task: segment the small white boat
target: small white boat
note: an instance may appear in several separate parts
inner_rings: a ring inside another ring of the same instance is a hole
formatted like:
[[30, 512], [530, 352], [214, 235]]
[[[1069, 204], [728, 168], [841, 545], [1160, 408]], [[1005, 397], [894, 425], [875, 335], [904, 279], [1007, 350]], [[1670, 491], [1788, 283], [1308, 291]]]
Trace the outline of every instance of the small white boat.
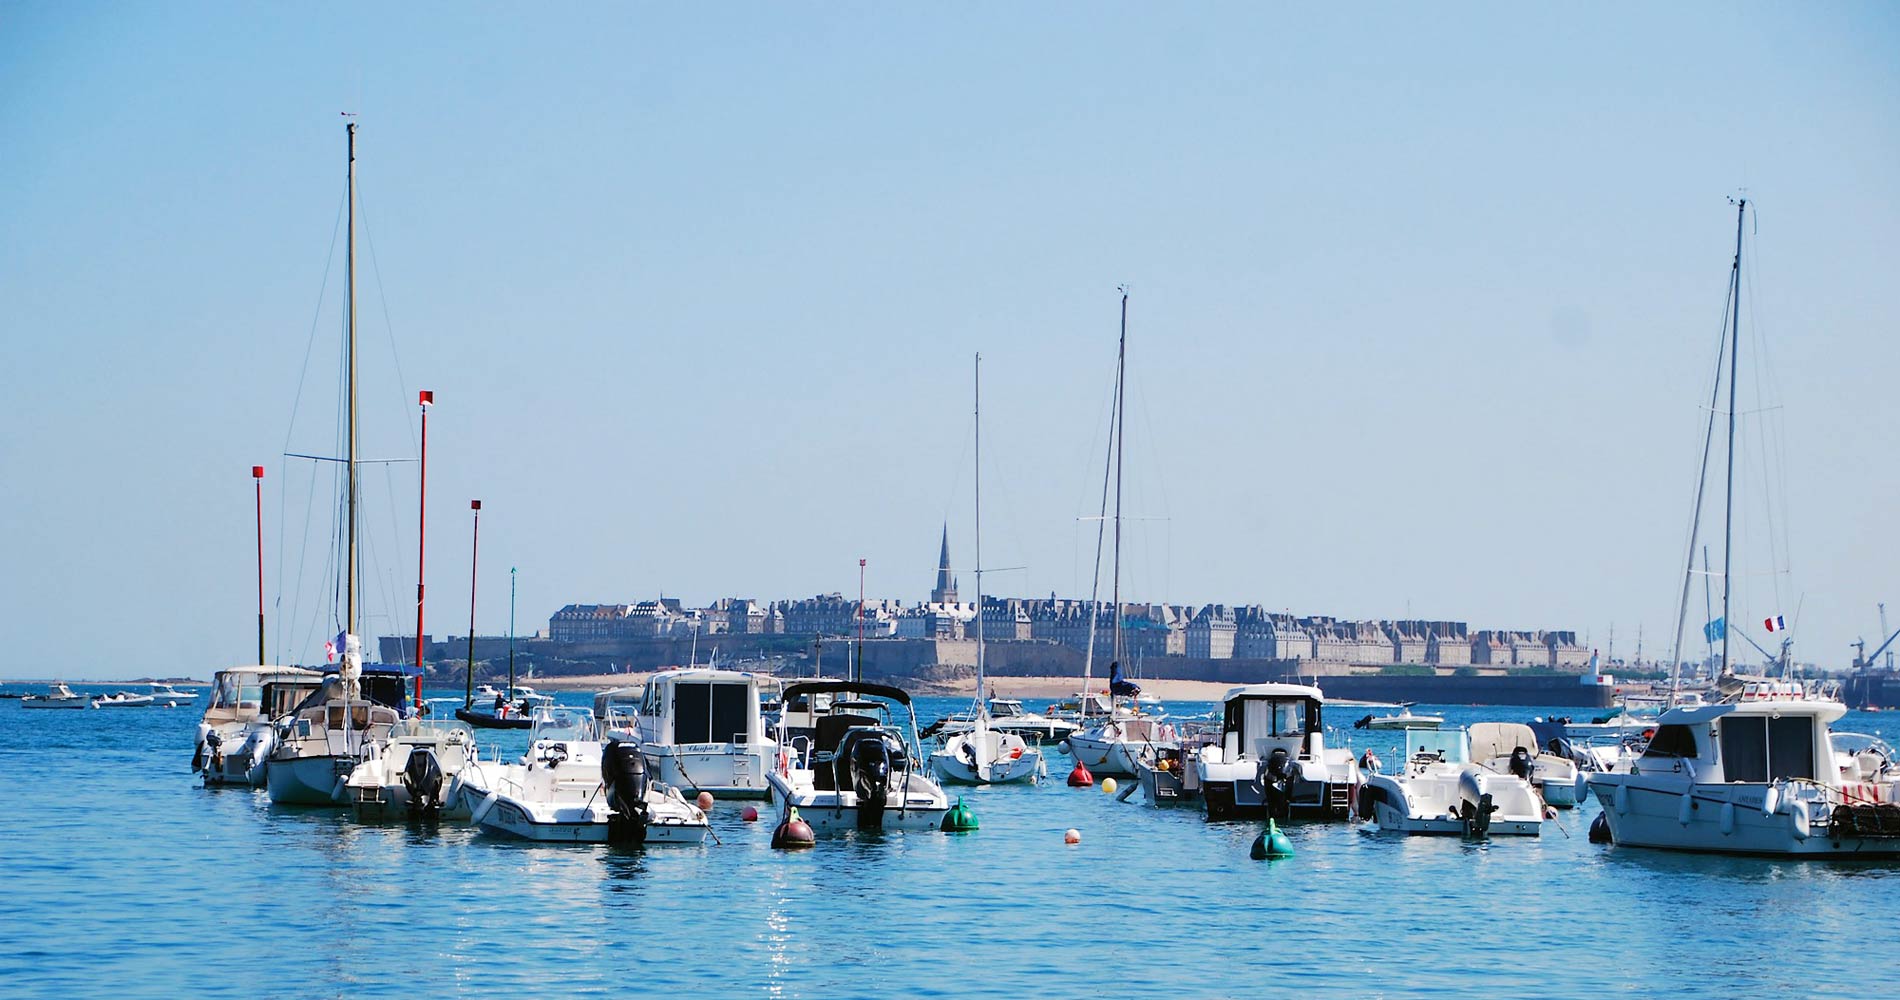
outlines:
[[[909, 694], [892, 686], [843, 680], [818, 680], [789, 684], [784, 690], [778, 730], [779, 759], [768, 778], [781, 823], [794, 808], [818, 835], [849, 830], [938, 830], [951, 804], [943, 789], [924, 772]], [[908, 731], [899, 727], [893, 717], [893, 704], [908, 713]]]
[[[1058, 744], [1083, 728], [1074, 721], [1028, 710], [1019, 699], [990, 698], [987, 702], [991, 728], [1021, 737], [1026, 743], [1037, 745]], [[975, 725], [975, 712], [965, 711], [942, 717], [922, 732], [923, 739], [952, 735], [968, 731]]]
[[1220, 745], [1206, 746], [1195, 761], [1208, 819], [1217, 820], [1256, 814], [1278, 819], [1300, 818], [1347, 819], [1352, 812], [1352, 793], [1360, 781], [1359, 768], [1351, 750], [1328, 748], [1322, 713], [1325, 698], [1319, 688], [1306, 685], [1269, 683], [1232, 688], [1224, 698]]
[[1176, 742], [1152, 745], [1152, 753], [1142, 755], [1136, 762], [1136, 778], [1149, 804], [1153, 806], [1166, 806], [1200, 801], [1202, 793], [1197, 765], [1201, 749], [1221, 742], [1218, 727], [1209, 728], [1206, 724], [1188, 723], [1179, 728]]
[[1530, 781], [1546, 804], [1560, 808], [1574, 808], [1586, 792], [1586, 784], [1575, 761], [1562, 755], [1543, 752], [1531, 727], [1520, 723], [1475, 723], [1467, 730], [1471, 760], [1496, 771], [1515, 775]]
[[1376, 730], [1437, 729], [1446, 721], [1442, 716], [1423, 714], [1414, 714], [1411, 710], [1411, 703], [1400, 704], [1400, 712], [1381, 716], [1368, 715], [1354, 722], [1354, 729]]
[[455, 778], [475, 756], [475, 733], [467, 726], [445, 720], [433, 720], [406, 717], [391, 728], [388, 741], [372, 746], [367, 756], [350, 772], [345, 789], [357, 820], [373, 822], [402, 818], [429, 819], [445, 816], [467, 818], [467, 812], [446, 808], [449, 790]]
[[90, 707], [91, 702], [88, 698], [74, 692], [64, 683], [55, 683], [49, 686], [48, 693], [44, 695], [27, 695], [20, 699], [22, 709], [84, 709]]
[[92, 699], [92, 708], [121, 708], [150, 707], [155, 703], [151, 696], [128, 691], [120, 691], [105, 695], [97, 696]]
[[361, 654], [357, 636], [347, 635], [342, 672], [325, 678], [321, 689], [304, 700], [292, 714], [278, 720], [266, 771], [266, 783], [273, 805], [343, 806], [349, 804], [347, 780], [356, 767], [387, 739], [402, 717], [401, 708], [407, 697], [406, 679], [400, 672], [362, 671], [355, 657]]
[[460, 798], [472, 804], [471, 821], [486, 831], [542, 842], [656, 844], [667, 843], [702, 844], [710, 828], [706, 814], [670, 786], [652, 780], [640, 747], [635, 741], [612, 738], [603, 742], [590, 709], [566, 706], [544, 706], [535, 712], [529, 750], [520, 764], [469, 767], [459, 787]]
[[157, 707], [182, 707], [196, 704], [198, 695], [196, 691], [181, 690], [168, 683], [151, 683], [149, 695]]
[[945, 782], [959, 784], [1003, 784], [1038, 780], [1045, 772], [1043, 757], [1038, 749], [1018, 735], [992, 727], [986, 713], [980, 711], [974, 726], [964, 731], [947, 736], [939, 749], [930, 754], [929, 760], [932, 771]]
[[1360, 816], [1375, 823], [1379, 830], [1411, 834], [1446, 834], [1480, 838], [1495, 834], [1538, 836], [1543, 820], [1543, 804], [1525, 779], [1471, 762], [1465, 730], [1455, 729], [1406, 729], [1404, 757], [1395, 773], [1366, 773], [1357, 806]]
[[1178, 735], [1175, 727], [1162, 716], [1131, 714], [1123, 710], [1115, 716], [1069, 737], [1066, 742], [1069, 755], [1096, 775], [1135, 775], [1139, 760], [1155, 755], [1158, 747], [1173, 743]]

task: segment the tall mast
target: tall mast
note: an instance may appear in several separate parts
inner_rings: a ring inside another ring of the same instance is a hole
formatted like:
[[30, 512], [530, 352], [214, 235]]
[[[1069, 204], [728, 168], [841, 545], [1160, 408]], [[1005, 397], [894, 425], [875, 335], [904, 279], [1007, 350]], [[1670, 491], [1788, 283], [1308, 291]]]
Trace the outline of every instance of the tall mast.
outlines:
[[252, 466], [252, 473], [254, 481], [257, 544], [258, 614], [258, 661], [260, 665], [270, 662], [266, 659], [263, 555], [261, 516], [261, 482], [265, 471], [263, 466]]
[[510, 567], [510, 578], [509, 659], [508, 701], [512, 704], [515, 696], [515, 619], [516, 597], [516, 567]]
[[465, 672], [465, 708], [472, 706], [472, 674], [474, 649], [477, 567], [479, 539], [479, 518], [482, 502], [478, 499], [473, 499], [470, 505], [473, 512], [473, 520], [471, 550], [471, 572], [470, 621], [467, 640], [467, 664]]
[[1731, 320], [1728, 421], [1727, 434], [1727, 491], [1725, 517], [1724, 594], [1722, 672], [1726, 674], [1730, 666], [1729, 648], [1733, 519], [1734, 452], [1736, 421], [1736, 399], [1737, 353], [1739, 349], [1739, 318], [1743, 230], [1746, 202], [1745, 197], [1737, 202], [1738, 214], [1736, 249], [1732, 271], [1733, 297]]
[[1118, 354], [1116, 397], [1117, 401], [1116, 424], [1114, 429], [1115, 445], [1115, 501], [1112, 599], [1113, 603], [1113, 660], [1118, 662], [1123, 657], [1122, 609], [1119, 597], [1119, 569], [1122, 528], [1122, 472], [1123, 436], [1125, 425], [1125, 369], [1126, 325], [1128, 296], [1124, 285], [1121, 296], [1121, 315]]
[[348, 138], [348, 176], [347, 185], [348, 219], [346, 253], [347, 343], [346, 347], [348, 411], [347, 418], [347, 505], [346, 600], [345, 631], [359, 636], [357, 603], [358, 545], [356, 515], [358, 492], [357, 469], [357, 371], [356, 348], [356, 294], [354, 264], [355, 212], [355, 194], [354, 152], [356, 124], [350, 121], [346, 126]]
[[980, 544], [981, 536], [980, 507], [980, 445], [981, 441], [980, 406], [980, 352], [974, 361], [974, 448], [975, 462], [974, 485], [974, 536], [976, 595], [977, 599], [976, 697], [979, 707], [979, 721], [986, 713], [980, 708], [983, 704], [984, 666], [983, 587], [982, 583], [983, 567]]
[[426, 515], [427, 416], [433, 401], [433, 393], [429, 390], [420, 390], [418, 396], [418, 404], [421, 411], [421, 432], [418, 507], [418, 580], [417, 589], [415, 665], [416, 669], [415, 694], [417, 713], [421, 713], [423, 706], [422, 692], [424, 660], [423, 642], [424, 628], [424, 567]]

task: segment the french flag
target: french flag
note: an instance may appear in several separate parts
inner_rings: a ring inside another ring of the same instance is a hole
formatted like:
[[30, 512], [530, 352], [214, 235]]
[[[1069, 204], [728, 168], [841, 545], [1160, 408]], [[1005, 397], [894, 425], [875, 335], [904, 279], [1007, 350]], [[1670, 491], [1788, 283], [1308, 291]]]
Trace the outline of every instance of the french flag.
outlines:
[[1764, 619], [1764, 624], [1767, 631], [1771, 633], [1778, 631], [1785, 631], [1787, 627], [1783, 616], [1778, 615]]

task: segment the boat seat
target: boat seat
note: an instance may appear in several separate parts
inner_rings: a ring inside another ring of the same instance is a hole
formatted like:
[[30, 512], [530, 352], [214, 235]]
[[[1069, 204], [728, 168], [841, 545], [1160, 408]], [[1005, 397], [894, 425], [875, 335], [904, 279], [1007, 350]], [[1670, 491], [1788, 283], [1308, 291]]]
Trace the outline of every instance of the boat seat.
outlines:
[[1522, 748], [1534, 759], [1540, 752], [1540, 743], [1530, 726], [1520, 723], [1493, 723], [1473, 723], [1468, 730], [1470, 761], [1484, 762], [1510, 756], [1515, 749]]
[[835, 752], [845, 733], [850, 729], [856, 727], [876, 727], [879, 720], [866, 716], [844, 714], [822, 716], [817, 723], [813, 749], [818, 753], [828, 755]]

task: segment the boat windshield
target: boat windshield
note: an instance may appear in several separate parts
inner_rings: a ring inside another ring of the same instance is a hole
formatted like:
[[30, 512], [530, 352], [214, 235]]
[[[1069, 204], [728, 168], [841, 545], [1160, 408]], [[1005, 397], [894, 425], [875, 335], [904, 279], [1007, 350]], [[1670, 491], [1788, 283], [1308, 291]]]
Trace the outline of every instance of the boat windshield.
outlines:
[[1273, 737], [1301, 736], [1308, 732], [1309, 714], [1309, 698], [1244, 698], [1229, 703], [1227, 709], [1227, 729], [1241, 732], [1245, 740]]
[[219, 673], [210, 707], [226, 709], [256, 709], [261, 703], [263, 690], [257, 674], [247, 674]]
[[532, 719], [531, 740], [553, 740], [586, 741], [594, 738], [595, 728], [595, 719], [591, 709], [569, 706], [552, 706], [536, 709]]
[[1466, 734], [1463, 729], [1406, 729], [1406, 756], [1409, 761], [1423, 754], [1436, 756], [1439, 760], [1450, 763], [1467, 763]]
[[992, 717], [998, 719], [1026, 715], [1020, 701], [999, 699], [990, 699], [989, 704], [989, 710]]
[[1696, 744], [1691, 726], [1681, 724], [1666, 724], [1658, 727], [1645, 751], [1645, 755], [1652, 756], [1693, 759], [1698, 756]]

